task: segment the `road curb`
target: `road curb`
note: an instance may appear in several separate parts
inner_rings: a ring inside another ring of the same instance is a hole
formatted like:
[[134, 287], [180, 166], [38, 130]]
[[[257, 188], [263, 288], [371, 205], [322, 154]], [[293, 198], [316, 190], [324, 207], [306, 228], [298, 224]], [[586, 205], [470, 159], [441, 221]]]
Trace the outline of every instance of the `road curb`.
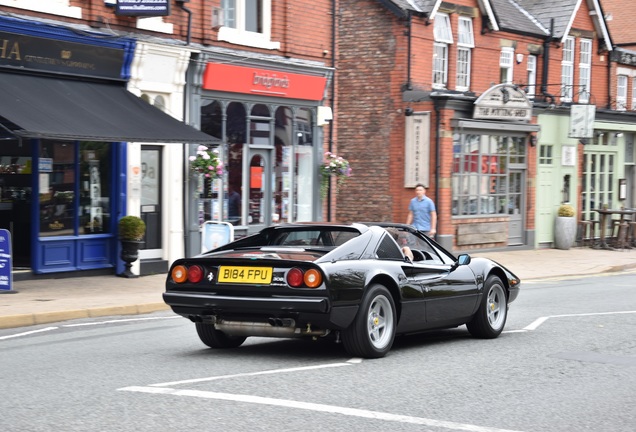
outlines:
[[137, 315], [146, 314], [170, 309], [165, 303], [150, 303], [148, 304], [130, 305], [105, 307], [62, 311], [28, 314], [12, 315], [0, 317], [0, 329], [4, 329], [52, 323], [78, 319], [99, 317], [117, 315]]

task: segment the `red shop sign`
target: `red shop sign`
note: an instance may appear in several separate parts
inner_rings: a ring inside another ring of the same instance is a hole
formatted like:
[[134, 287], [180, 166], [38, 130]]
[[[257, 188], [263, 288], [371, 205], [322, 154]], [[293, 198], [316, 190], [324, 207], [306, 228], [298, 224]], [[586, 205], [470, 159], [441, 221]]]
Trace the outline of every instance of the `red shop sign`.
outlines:
[[317, 101], [322, 100], [326, 82], [325, 77], [300, 74], [247, 67], [213, 63], [207, 63], [203, 78], [203, 89], [210, 90], [269, 96]]

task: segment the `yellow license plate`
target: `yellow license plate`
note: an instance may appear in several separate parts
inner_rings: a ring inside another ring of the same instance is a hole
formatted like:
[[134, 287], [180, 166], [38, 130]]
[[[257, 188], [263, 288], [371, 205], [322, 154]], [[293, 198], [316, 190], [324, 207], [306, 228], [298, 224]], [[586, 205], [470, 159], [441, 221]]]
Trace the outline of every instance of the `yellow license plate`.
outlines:
[[271, 283], [272, 277], [272, 267], [252, 267], [230, 266], [221, 266], [219, 271], [218, 282], [223, 283], [242, 283], [265, 284]]

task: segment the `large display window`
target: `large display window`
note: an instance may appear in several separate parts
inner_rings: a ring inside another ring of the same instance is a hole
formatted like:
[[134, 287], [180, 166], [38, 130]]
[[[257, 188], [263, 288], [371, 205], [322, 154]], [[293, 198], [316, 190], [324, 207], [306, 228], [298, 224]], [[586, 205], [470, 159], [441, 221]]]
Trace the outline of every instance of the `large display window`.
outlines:
[[111, 197], [110, 167], [111, 157], [111, 149], [109, 143], [53, 141], [42, 140], [39, 145], [39, 156], [38, 173], [40, 236], [45, 237], [103, 233], [110, 233]]
[[453, 216], [476, 215], [501, 215], [520, 214], [523, 204], [523, 188], [520, 182], [520, 174], [511, 171], [515, 169], [525, 168], [526, 160], [526, 138], [522, 136], [512, 136], [477, 134], [455, 134], [453, 146], [453, 162], [452, 185], [453, 201], [452, 212]]
[[219, 151], [225, 166], [224, 181], [211, 185], [210, 193], [204, 188], [200, 188], [199, 220], [219, 220], [242, 226], [312, 220], [313, 212], [315, 164], [314, 145], [314, 112], [308, 107], [263, 104], [221, 100], [206, 100], [201, 107], [201, 131], [220, 139]]

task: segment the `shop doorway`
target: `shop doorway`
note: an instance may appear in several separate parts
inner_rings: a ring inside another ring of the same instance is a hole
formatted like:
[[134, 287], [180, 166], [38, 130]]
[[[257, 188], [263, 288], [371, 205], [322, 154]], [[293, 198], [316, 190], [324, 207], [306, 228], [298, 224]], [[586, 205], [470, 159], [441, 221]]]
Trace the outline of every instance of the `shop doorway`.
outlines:
[[266, 149], [250, 149], [249, 154], [249, 169], [247, 173], [248, 179], [246, 184], [249, 186], [249, 191], [247, 204], [247, 209], [249, 233], [256, 232], [273, 223], [278, 223], [281, 215], [272, 215], [272, 199], [273, 171], [271, 168], [272, 150]]
[[140, 251], [140, 257], [144, 259], [152, 259], [161, 258], [162, 254], [162, 235], [161, 190], [162, 178], [161, 173], [162, 155], [160, 146], [142, 146], [141, 151], [142, 184], [141, 193], [141, 205], [140, 214], [146, 225], [145, 242]]
[[508, 202], [509, 224], [509, 228], [508, 245], [517, 245], [524, 244], [523, 232], [524, 220], [523, 222], [524, 208], [524, 175], [525, 171], [510, 169], [508, 180]]

